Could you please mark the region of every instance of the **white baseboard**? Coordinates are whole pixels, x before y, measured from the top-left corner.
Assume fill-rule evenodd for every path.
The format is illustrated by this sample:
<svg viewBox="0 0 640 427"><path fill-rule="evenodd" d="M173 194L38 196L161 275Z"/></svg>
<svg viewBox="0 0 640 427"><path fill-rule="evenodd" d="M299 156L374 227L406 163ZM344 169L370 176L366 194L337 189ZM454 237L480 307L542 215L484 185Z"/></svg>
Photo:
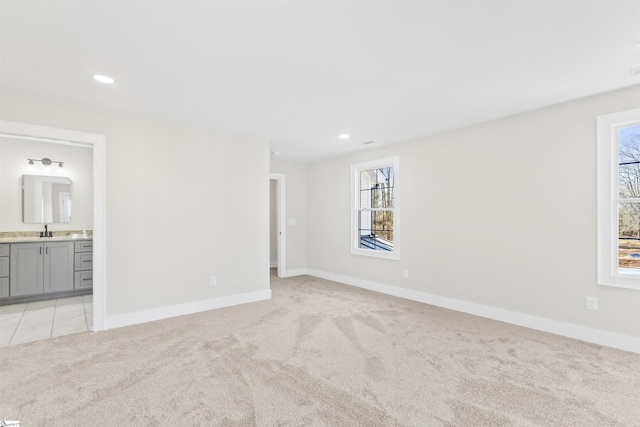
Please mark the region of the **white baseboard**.
<svg viewBox="0 0 640 427"><path fill-rule="evenodd" d="M521 313L465 301L392 286L357 278L330 273L312 269L306 269L306 274L313 276L394 296L496 320L576 339L595 344L619 349L636 353L640 353L640 338L625 335L582 326Z"/></svg>
<svg viewBox="0 0 640 427"><path fill-rule="evenodd" d="M303 275L307 274L305 268L300 268L302 269L297 269L285 270L281 277L285 278L287 277L291 277Z"/></svg>
<svg viewBox="0 0 640 427"><path fill-rule="evenodd" d="M179 316L215 309L270 299L271 297L271 289L245 293L176 305L154 309L122 314L111 316L107 316L105 320L105 329L111 329Z"/></svg>

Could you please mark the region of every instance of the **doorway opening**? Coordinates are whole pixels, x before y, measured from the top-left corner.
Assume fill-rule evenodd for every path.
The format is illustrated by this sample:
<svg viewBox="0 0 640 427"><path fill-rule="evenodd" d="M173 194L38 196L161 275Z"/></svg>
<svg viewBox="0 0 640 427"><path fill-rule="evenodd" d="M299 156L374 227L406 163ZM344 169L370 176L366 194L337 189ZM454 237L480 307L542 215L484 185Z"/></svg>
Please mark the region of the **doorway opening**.
<svg viewBox="0 0 640 427"><path fill-rule="evenodd" d="M270 178L270 261L270 268L276 268L278 277L283 277L285 273L286 263L286 256L285 209L286 204L285 187L285 174L270 173Z"/></svg>
<svg viewBox="0 0 640 427"><path fill-rule="evenodd" d="M93 189L93 252L92 263L93 273L92 277L93 291L92 305L93 315L93 331L105 330L105 290L106 286L105 279L105 261L106 257L105 236L105 136L97 134L47 127L36 125L6 121L0 121L0 136L4 137L76 146L83 146L92 149Z"/></svg>

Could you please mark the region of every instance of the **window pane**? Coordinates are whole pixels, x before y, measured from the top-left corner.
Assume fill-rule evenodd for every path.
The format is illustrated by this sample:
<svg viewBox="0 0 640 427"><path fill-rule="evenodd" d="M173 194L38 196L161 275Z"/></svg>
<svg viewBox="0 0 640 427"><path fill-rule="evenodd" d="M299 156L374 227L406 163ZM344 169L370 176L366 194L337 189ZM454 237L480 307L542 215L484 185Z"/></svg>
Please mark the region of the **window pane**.
<svg viewBox="0 0 640 427"><path fill-rule="evenodd" d="M364 212L359 212L359 234L360 238L359 247L365 249L388 251L393 251L393 211L366 211Z"/></svg>
<svg viewBox="0 0 640 427"><path fill-rule="evenodd" d="M394 175L392 167L386 167L377 169L362 171L360 173L360 208L364 209L369 208L392 208L394 205L394 195L393 191L394 183Z"/></svg>
<svg viewBox="0 0 640 427"><path fill-rule="evenodd" d="M385 187L383 188L379 188L371 191L371 208L393 208L393 188Z"/></svg>
<svg viewBox="0 0 640 427"><path fill-rule="evenodd" d="M640 270L640 203L619 203L618 228L618 263L619 267L636 269Z"/></svg>
<svg viewBox="0 0 640 427"><path fill-rule="evenodd" d="M640 198L640 126L634 126L620 129L618 134L619 156L619 198Z"/></svg>

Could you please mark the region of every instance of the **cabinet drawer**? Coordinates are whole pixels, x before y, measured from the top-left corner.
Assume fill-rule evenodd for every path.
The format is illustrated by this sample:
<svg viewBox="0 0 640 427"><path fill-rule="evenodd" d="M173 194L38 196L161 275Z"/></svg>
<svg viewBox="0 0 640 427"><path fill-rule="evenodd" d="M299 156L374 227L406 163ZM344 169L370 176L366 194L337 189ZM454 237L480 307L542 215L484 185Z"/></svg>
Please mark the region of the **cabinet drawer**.
<svg viewBox="0 0 640 427"><path fill-rule="evenodd" d="M9 256L10 254L10 245L8 244L0 244L0 256Z"/></svg>
<svg viewBox="0 0 640 427"><path fill-rule="evenodd" d="M0 298L5 298L9 297L9 278L7 277L3 277L5 278L0 278Z"/></svg>
<svg viewBox="0 0 640 427"><path fill-rule="evenodd" d="M93 271L81 271L75 273L74 289L81 289L92 288L92 277Z"/></svg>
<svg viewBox="0 0 640 427"><path fill-rule="evenodd" d="M0 277L10 276L9 275L9 266L10 264L9 259L11 259L7 256L0 256Z"/></svg>
<svg viewBox="0 0 640 427"><path fill-rule="evenodd" d="M92 270L92 258L93 254L90 252L83 253L75 253L75 271L84 270Z"/></svg>
<svg viewBox="0 0 640 427"><path fill-rule="evenodd" d="M75 242L75 252L91 252L93 243L92 241L79 241Z"/></svg>

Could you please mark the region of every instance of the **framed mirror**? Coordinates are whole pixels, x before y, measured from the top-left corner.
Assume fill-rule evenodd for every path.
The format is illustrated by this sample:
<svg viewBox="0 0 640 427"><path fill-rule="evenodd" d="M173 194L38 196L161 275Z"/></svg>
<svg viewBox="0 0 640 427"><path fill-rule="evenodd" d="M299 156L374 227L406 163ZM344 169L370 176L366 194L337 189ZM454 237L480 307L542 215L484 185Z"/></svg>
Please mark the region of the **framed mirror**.
<svg viewBox="0 0 640 427"><path fill-rule="evenodd" d="M33 175L23 175L22 180L23 223L38 224L67 223L71 223L71 180L66 177L45 176Z"/></svg>

